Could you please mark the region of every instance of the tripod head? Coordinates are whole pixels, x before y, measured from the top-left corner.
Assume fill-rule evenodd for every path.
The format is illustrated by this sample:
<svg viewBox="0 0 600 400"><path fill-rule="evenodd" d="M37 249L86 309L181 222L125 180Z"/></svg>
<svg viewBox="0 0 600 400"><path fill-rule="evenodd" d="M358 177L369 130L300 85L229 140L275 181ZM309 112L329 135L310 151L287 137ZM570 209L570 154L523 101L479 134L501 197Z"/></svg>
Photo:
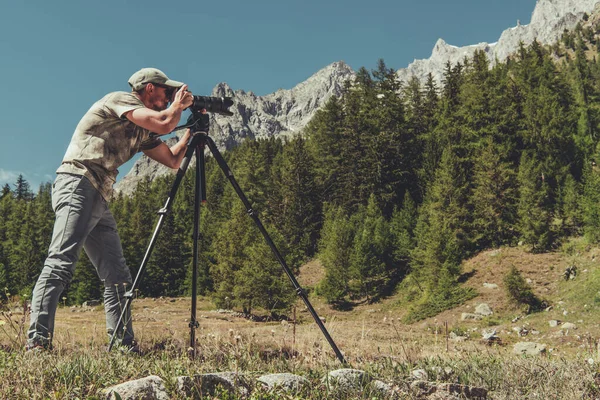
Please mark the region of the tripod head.
<svg viewBox="0 0 600 400"><path fill-rule="evenodd" d="M204 132L208 134L209 126L209 117L208 112L216 113L228 116L233 116L233 112L228 109L234 104L232 98L226 97L193 96L193 102L189 109L191 113L185 124L174 128L177 130L188 128L193 132Z"/></svg>
<svg viewBox="0 0 600 400"><path fill-rule="evenodd" d="M183 127L189 128L192 133L199 132L203 132L208 134L209 130L210 122L209 114L201 109L202 110L192 110L192 112L188 118L186 123Z"/></svg>

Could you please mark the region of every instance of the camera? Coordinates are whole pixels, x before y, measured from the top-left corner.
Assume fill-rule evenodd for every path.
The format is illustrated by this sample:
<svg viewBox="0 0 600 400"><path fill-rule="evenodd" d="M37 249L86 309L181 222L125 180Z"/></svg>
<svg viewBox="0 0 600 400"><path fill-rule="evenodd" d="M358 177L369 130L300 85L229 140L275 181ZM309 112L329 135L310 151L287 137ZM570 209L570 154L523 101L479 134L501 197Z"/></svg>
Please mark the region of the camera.
<svg viewBox="0 0 600 400"><path fill-rule="evenodd" d="M233 114L228 108L232 106L233 102L232 98L228 97L217 97L201 96L193 95L193 102L190 107L191 111L199 111L205 108L207 112L217 113L228 116L232 116Z"/></svg>

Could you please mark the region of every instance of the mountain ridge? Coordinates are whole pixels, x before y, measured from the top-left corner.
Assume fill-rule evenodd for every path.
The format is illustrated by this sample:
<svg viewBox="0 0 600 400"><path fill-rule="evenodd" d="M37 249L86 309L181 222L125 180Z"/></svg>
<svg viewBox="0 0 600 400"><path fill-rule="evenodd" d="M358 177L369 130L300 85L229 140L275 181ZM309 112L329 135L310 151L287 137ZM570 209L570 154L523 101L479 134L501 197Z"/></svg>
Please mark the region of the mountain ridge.
<svg viewBox="0 0 600 400"><path fill-rule="evenodd" d="M225 82L220 83L214 87L211 96L218 97L232 97L234 101L232 117L211 114L211 135L220 150L228 150L247 139L256 139L291 135L301 131L320 107L326 103L331 96L340 96L345 81L355 77L355 71L342 61L337 61L325 67L290 89L280 89L270 94L258 96L251 91L234 90ZM538 0L532 14L530 23L509 28L503 31L497 42L491 43L484 42L461 47L451 45L441 38L437 40L428 59L415 60L406 67L398 69L396 73L399 80L406 82L414 77L423 82L430 73L438 83L442 82L444 69L447 63L455 64L471 57L479 49L487 54L491 66L504 61L511 54L517 52L520 42L527 45L537 40L542 44L551 44L559 40L564 31L573 29L586 13L600 13L600 0ZM131 194L140 180L168 174L174 171L152 161L143 155L127 174L115 186L116 190L125 194ZM177 137L172 137L165 142L170 146L177 142Z"/></svg>

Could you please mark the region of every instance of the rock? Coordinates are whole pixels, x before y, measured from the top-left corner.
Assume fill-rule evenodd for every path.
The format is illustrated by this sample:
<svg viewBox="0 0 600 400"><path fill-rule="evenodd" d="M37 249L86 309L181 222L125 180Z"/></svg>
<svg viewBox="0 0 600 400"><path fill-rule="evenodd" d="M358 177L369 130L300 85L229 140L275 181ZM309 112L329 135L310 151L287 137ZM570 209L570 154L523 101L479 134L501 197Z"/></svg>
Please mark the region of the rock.
<svg viewBox="0 0 600 400"><path fill-rule="evenodd" d="M475 399L480 400L487 399L488 392L486 389L453 383L441 383L436 386L436 393L447 393L451 395L457 395L460 399L464 398L469 399Z"/></svg>
<svg viewBox="0 0 600 400"><path fill-rule="evenodd" d="M416 380L421 381L427 381L429 380L429 376L426 370L422 369L416 369L411 372L411 377Z"/></svg>
<svg viewBox="0 0 600 400"><path fill-rule="evenodd" d="M349 369L339 369L329 372L322 380L323 382L338 390L353 390L360 389L372 380L363 370Z"/></svg>
<svg viewBox="0 0 600 400"><path fill-rule="evenodd" d="M492 329L491 330L487 330L482 332L482 341L487 344L491 345L491 344L500 342L500 338L497 335L497 334L496 330Z"/></svg>
<svg viewBox="0 0 600 400"><path fill-rule="evenodd" d="M577 326L575 324L568 322L565 323L561 325L561 329L568 330L573 330L577 329Z"/></svg>
<svg viewBox="0 0 600 400"><path fill-rule="evenodd" d="M379 380L373 380L369 385L370 390L372 394L376 394L378 396L375 398L392 399L398 399L400 394L398 389L397 389L392 385Z"/></svg>
<svg viewBox="0 0 600 400"><path fill-rule="evenodd" d="M538 355L546 352L546 345L533 342L519 342L514 345L513 349L513 353L520 355Z"/></svg>
<svg viewBox="0 0 600 400"><path fill-rule="evenodd" d="M248 381L243 375L233 372L222 372L220 373L212 373L200 375L196 375L192 377L186 376L181 376L176 378L176 390L179 395L185 397L195 397L199 395L205 396L207 395L214 396L218 394L219 390L224 390L234 395L244 397L248 396L251 391L251 387Z"/></svg>
<svg viewBox="0 0 600 400"><path fill-rule="evenodd" d="M560 325L560 321L558 320L550 320L549 322L549 326L552 327L558 327L556 326Z"/></svg>
<svg viewBox="0 0 600 400"><path fill-rule="evenodd" d="M493 312L489 305L485 303L482 303L478 305L475 310L475 313L484 316L488 316L493 314Z"/></svg>
<svg viewBox="0 0 600 400"><path fill-rule="evenodd" d="M297 375L289 373L280 373L278 374L274 374L264 375L258 378L257 381L265 385L269 390L276 389L282 389L287 392L295 393L303 390L307 388L311 384L307 379Z"/></svg>
<svg viewBox="0 0 600 400"><path fill-rule="evenodd" d="M487 389L452 383L433 383L422 381L414 381L410 386L413 395L417 398L426 398L430 400L436 399L438 400L463 399L486 400L488 393Z"/></svg>
<svg viewBox="0 0 600 400"><path fill-rule="evenodd" d="M573 265L566 268L563 274L564 279L567 280L574 280L577 274L577 267L574 265Z"/></svg>
<svg viewBox="0 0 600 400"><path fill-rule="evenodd" d="M498 285L493 283L489 283L485 282L484 284L483 282L483 287L490 289L498 289Z"/></svg>
<svg viewBox="0 0 600 400"><path fill-rule="evenodd" d="M512 54L518 52L520 41L527 47L536 39L542 46L559 41L565 29L571 30L580 22L585 12L590 13L598 0L537 0L529 25L517 24L517 26L506 29L494 43L480 43L459 47L448 44L441 38L435 44L429 59L415 60L406 67L399 69L396 73L400 81L407 82L414 76L424 83L430 72L437 83L441 84L443 80L444 67L448 61L452 66L466 58L471 59L475 51L483 51L490 62L490 66L494 66L498 62L503 62ZM519 240L518 245L522 246L525 242Z"/></svg>
<svg viewBox="0 0 600 400"><path fill-rule="evenodd" d="M114 400L118 399L127 400L169 400L170 398L165 389L164 382L160 377L153 375L147 377L118 384L102 390L101 392L107 400Z"/></svg>
<svg viewBox="0 0 600 400"><path fill-rule="evenodd" d="M332 96L339 97L344 89L345 82L354 79L355 73L352 68L342 61L337 61L316 72L306 80L288 90L280 89L273 93L261 96L242 90L234 90L225 83L219 83L214 87L210 96L217 97L232 97L234 104L230 109L234 115L229 117L213 113L210 114L210 134L220 151L232 149L247 139L267 139L273 137L283 138L302 131L315 114ZM173 170L155 162L143 154L123 179L115 184L115 190L130 195L140 181L146 178L153 179L157 177L172 174ZM170 146L177 142L178 137L171 137L165 141ZM190 166L195 165L193 160Z"/></svg>
<svg viewBox="0 0 600 400"><path fill-rule="evenodd" d="M469 338L466 336L460 336L453 332L450 332L448 336L449 340L451 340L459 342L465 341Z"/></svg>
<svg viewBox="0 0 600 400"><path fill-rule="evenodd" d="M524 326L520 327L514 327L512 328L520 337L525 336L529 333L529 330Z"/></svg>
<svg viewBox="0 0 600 400"><path fill-rule="evenodd" d="M83 307L94 307L98 306L102 304L102 300L95 299L97 300L90 300L86 301L83 303L82 304Z"/></svg>
<svg viewBox="0 0 600 400"><path fill-rule="evenodd" d="M411 391L417 398L421 398L430 395L436 391L436 386L426 381L418 380L410 384Z"/></svg>
<svg viewBox="0 0 600 400"><path fill-rule="evenodd" d="M468 313L462 313L461 316L461 320L463 321L476 320L480 320L483 318L480 314Z"/></svg>

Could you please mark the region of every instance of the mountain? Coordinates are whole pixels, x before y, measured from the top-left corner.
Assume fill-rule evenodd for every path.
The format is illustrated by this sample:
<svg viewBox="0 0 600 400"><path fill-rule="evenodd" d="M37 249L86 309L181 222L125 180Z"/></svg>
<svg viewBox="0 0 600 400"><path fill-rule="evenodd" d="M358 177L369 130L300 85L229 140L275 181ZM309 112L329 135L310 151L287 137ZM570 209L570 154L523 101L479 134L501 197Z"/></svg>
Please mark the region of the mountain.
<svg viewBox="0 0 600 400"><path fill-rule="evenodd" d="M211 114L211 135L221 150L230 149L247 138L253 139L292 134L301 131L315 113L331 96L340 94L345 81L354 77L355 73L348 65L340 61L327 66L290 90L280 89L274 93L263 96L241 90L234 90L225 83L218 84L213 90L211 96L218 97L228 96L234 98L233 117L227 117ZM536 40L542 44L551 44L559 40L565 30L572 30L587 12L600 14L600 0L537 0L529 25L518 25L504 31L496 43L481 43L469 46L458 47L447 44L442 38L438 40L429 59L417 60L397 71L398 78L405 82L414 76L423 81L430 72L437 81L441 82L446 63L456 64L473 55L476 50L483 50L487 54L492 66L503 61L518 50L521 40L526 46ZM140 179L173 173L173 171L154 162L143 155L127 175L115 185L116 190L128 194L132 192ZM166 143L172 145L177 139L172 137Z"/></svg>
<svg viewBox="0 0 600 400"><path fill-rule="evenodd" d="M327 66L290 90L281 89L271 94L260 96L241 90L234 90L225 83L218 84L210 95L214 97L233 97L234 104L230 110L235 114L231 117L211 113L210 134L221 151L230 149L247 138L254 139L293 134L301 131L319 108L326 103L331 96L339 96L346 81L353 78L355 73L348 65L341 61ZM129 173L115 185L115 189L129 195L141 179L174 173L171 169L160 165L143 155L134 165ZM170 147L178 140L174 137L166 141Z"/></svg>
<svg viewBox="0 0 600 400"><path fill-rule="evenodd" d="M448 60L452 65L463 61L465 57L469 58L478 50L482 50L487 54L492 66L499 62L505 61L507 57L517 51L521 40L526 46L536 40L542 44L551 44L559 40L565 29L572 30L583 17L585 13L591 14L600 3L596 0L538 0L532 15L531 22L525 26L517 22L517 26L507 29L502 33L498 41L494 43L482 43L462 47L458 47L447 44L443 39L438 39L433 49L430 59L416 60L409 64L407 68L402 68L397 71L397 77L405 83L414 76L423 82L430 72L438 83L442 81L443 71Z"/></svg>

